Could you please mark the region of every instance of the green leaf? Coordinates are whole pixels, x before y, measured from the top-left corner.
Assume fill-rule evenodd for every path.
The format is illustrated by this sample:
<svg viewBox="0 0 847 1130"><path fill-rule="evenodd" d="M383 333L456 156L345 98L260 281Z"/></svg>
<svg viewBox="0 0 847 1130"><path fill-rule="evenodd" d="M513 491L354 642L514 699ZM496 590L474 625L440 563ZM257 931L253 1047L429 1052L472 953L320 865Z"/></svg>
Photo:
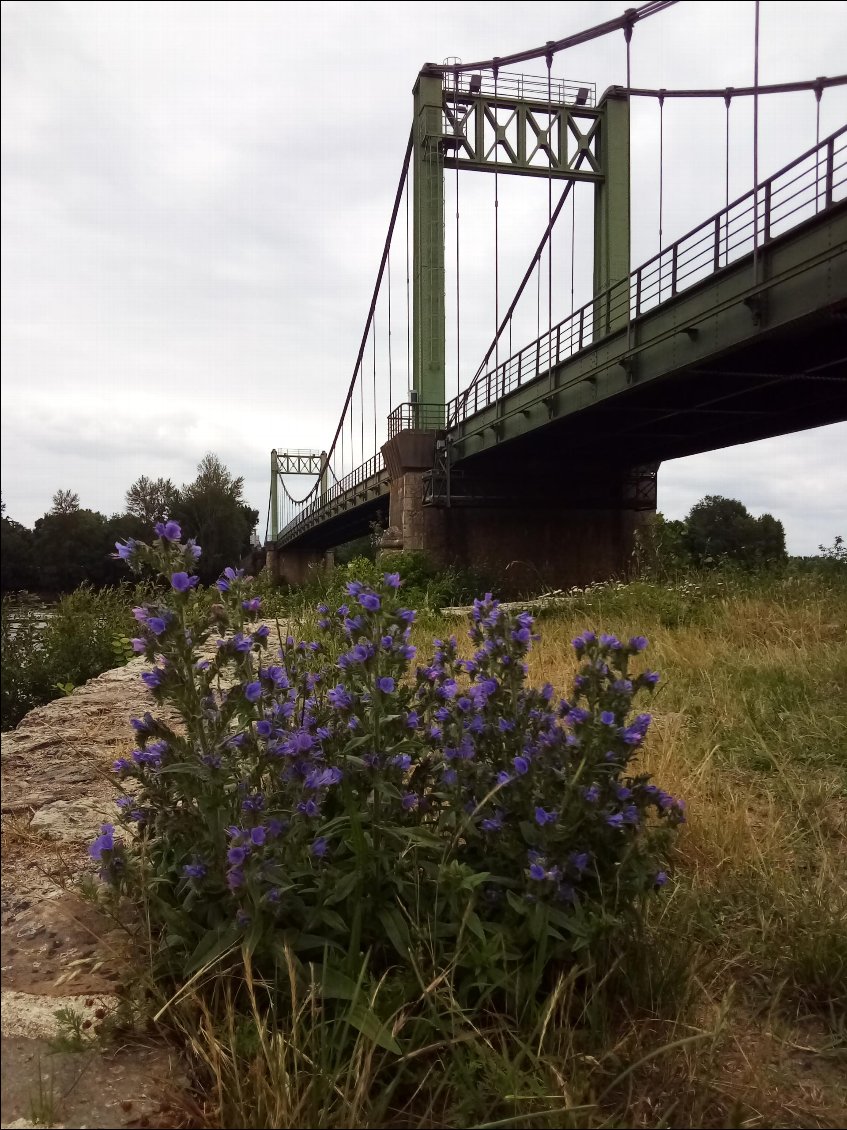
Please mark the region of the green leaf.
<svg viewBox="0 0 847 1130"><path fill-rule="evenodd" d="M461 888L467 890L473 890L489 878L489 873L485 872L475 872L465 876L462 880L461 884Z"/></svg>
<svg viewBox="0 0 847 1130"><path fill-rule="evenodd" d="M484 928L480 919L476 912L471 911L466 918L466 923L469 930L478 938L485 943L486 935Z"/></svg>
<svg viewBox="0 0 847 1130"><path fill-rule="evenodd" d="M407 958L411 947L411 940L407 923L398 909L390 907L379 911L379 918L390 941L401 957Z"/></svg>
<svg viewBox="0 0 847 1130"><path fill-rule="evenodd" d="M329 928L337 933L346 935L349 931L348 925L339 913L327 907L321 909L320 915L321 919Z"/></svg>
<svg viewBox="0 0 847 1130"><path fill-rule="evenodd" d="M372 736L368 734L362 736L350 739L342 752L342 756L347 756L355 749L360 747L372 741Z"/></svg>
<svg viewBox="0 0 847 1130"><path fill-rule="evenodd" d="M342 949L338 944L325 937L315 935L294 933L290 939L292 948L296 952L302 950L331 948L338 949Z"/></svg>
<svg viewBox="0 0 847 1130"><path fill-rule="evenodd" d="M381 1020L371 1008L359 1002L352 1005L345 1018L348 1023L380 1047L397 1055L401 1054L401 1049L398 1043L391 1033L387 1024Z"/></svg>
<svg viewBox="0 0 847 1130"><path fill-rule="evenodd" d="M589 933L588 928L584 921L572 914L568 914L556 908L550 907L548 910L548 917L551 922L561 927L576 937L587 938Z"/></svg>
<svg viewBox="0 0 847 1130"><path fill-rule="evenodd" d="M512 891L507 889L506 892L506 896L509 904L515 912L523 916L527 914L528 910L527 904Z"/></svg>
<svg viewBox="0 0 847 1130"><path fill-rule="evenodd" d="M207 932L199 942L185 967L186 974L194 973L205 965L210 964L232 947L238 940L241 934L240 928L234 923L226 927L218 927Z"/></svg>
<svg viewBox="0 0 847 1130"><path fill-rule="evenodd" d="M182 774L202 779L209 777L209 771L205 766L199 765L189 762L184 761L169 764L161 767L158 771L158 776L163 776L177 774Z"/></svg>
<svg viewBox="0 0 847 1130"><path fill-rule="evenodd" d="M347 874L336 883L333 890L325 897L324 902L326 906L331 906L340 902L349 896L360 881L360 877L358 873L354 871Z"/></svg>
<svg viewBox="0 0 847 1130"><path fill-rule="evenodd" d="M331 966L313 966L313 974L315 982L319 987L321 998L328 999L355 1000L361 991L359 985L346 974Z"/></svg>

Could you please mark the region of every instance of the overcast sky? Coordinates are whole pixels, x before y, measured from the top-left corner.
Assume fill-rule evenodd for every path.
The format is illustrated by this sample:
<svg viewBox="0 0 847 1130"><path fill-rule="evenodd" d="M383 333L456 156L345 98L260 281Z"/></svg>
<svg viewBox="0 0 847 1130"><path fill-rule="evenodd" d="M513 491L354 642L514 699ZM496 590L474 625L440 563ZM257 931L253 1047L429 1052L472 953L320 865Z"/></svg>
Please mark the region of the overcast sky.
<svg viewBox="0 0 847 1130"><path fill-rule="evenodd" d="M82 505L108 513L122 510L126 488L141 474L187 482L206 451L215 451L244 483L264 534L271 447L326 447L334 431L361 334L410 125L412 85L424 61L490 58L557 39L622 13L624 1L589 3L38 3L5 1L3 15L3 201L2 490L8 516L31 526L59 487L78 491ZM662 465L658 505L668 517L680 517L706 493L740 498L755 515L769 510L785 523L791 553L808 553L847 530L847 423ZM656 87L748 85L753 79L753 3L684 2L636 27L632 48L632 84ZM688 102L665 106L664 242L679 236L724 204L724 102ZM767 84L847 71L847 6L839 2L794 4L762 0L760 82ZM461 374L471 377L492 334L491 177L467 172L460 187L463 308ZM658 248L658 111L646 100L633 107L633 264ZM546 220L546 182L501 177L503 292L520 277ZM761 99L760 173L765 177L815 142L815 96L804 93ZM624 37L618 33L556 57L553 74L606 86L625 83ZM752 185L751 100L732 105L731 195L739 195ZM577 216L576 301L589 283L590 198L583 191ZM554 242L559 317L571 303L568 226ZM824 92L821 135L847 122L847 87ZM448 245L455 203L447 191Z"/></svg>

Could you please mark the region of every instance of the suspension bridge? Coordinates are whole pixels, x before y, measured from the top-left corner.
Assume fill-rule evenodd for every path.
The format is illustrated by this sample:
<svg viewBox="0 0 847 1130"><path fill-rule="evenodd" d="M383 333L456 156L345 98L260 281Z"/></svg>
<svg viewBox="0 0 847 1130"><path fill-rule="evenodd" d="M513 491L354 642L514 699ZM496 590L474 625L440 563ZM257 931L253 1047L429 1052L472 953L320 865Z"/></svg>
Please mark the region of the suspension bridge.
<svg viewBox="0 0 847 1130"><path fill-rule="evenodd" d="M560 585L580 583L625 571L640 523L655 509L658 466L665 460L847 419L847 124L822 137L819 107L829 88L847 84L845 74L767 86L758 83L758 4L752 87L674 90L630 86L631 49L636 25L674 5L656 1L574 36L499 59L423 66L415 82L412 123L377 275L348 390L333 434L322 450L273 450L267 538L268 562L278 576L295 584L339 545L380 525L383 549L423 550L437 563L481 563L509 571L509 588L530 578ZM654 101L662 131L665 106L676 100L713 99L726 108L726 191L724 207L666 246L663 242L664 184L660 133L658 253L634 268L631 263L630 112L635 98ZM475 371L463 374L459 183L467 171L489 173L493 188L494 298L492 341ZM500 294L500 196L504 177L538 178L546 184L547 222L514 294ZM814 97L817 110L814 142L776 171L759 170L758 109L760 100L776 94ZM625 41L625 83L598 95L592 83L554 78L555 58L576 44L616 33ZM731 108L747 98L753 102L752 183L747 192L729 199ZM588 301L574 309L576 190L593 197L593 268ZM456 217L452 280L447 280L445 187L451 180ZM536 336L516 349L512 340L527 304L534 309ZM571 251L554 264L553 232L570 214ZM452 306L450 344L459 392L447 398L448 306ZM547 75L524 76L511 68L542 59Z"/></svg>

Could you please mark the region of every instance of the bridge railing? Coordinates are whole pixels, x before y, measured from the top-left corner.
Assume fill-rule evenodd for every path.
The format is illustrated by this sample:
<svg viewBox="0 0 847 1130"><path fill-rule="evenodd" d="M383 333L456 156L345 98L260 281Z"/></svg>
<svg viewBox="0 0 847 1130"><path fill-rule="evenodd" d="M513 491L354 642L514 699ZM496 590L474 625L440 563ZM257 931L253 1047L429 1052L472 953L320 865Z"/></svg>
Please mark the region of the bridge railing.
<svg viewBox="0 0 847 1130"><path fill-rule="evenodd" d="M577 103L594 107L596 100L596 83L586 81L551 78L549 91L546 77L529 76L513 72L499 71L496 83L492 74L485 72L472 77L476 80L471 88L472 75L463 72L457 76L446 70L443 75L443 87L448 94L471 95L478 93L492 96L496 93L499 97L546 104L549 98L553 104Z"/></svg>
<svg viewBox="0 0 847 1130"><path fill-rule="evenodd" d="M329 514L341 511L363 500L369 490L378 491L382 479L388 477L381 452L377 454L336 482L323 494L317 497L300 511L280 532L277 539L279 544L289 539L296 531L312 526Z"/></svg>
<svg viewBox="0 0 847 1130"><path fill-rule="evenodd" d="M604 337L609 325L617 327L640 316L764 246L777 237L847 197L847 125L826 138L759 185L662 250L630 273L628 280L618 281L517 353L479 377L447 405L447 427L456 426L514 390L544 374Z"/></svg>
<svg viewBox="0 0 847 1130"><path fill-rule="evenodd" d="M404 402L392 410L388 417L388 438L390 439L397 435L400 431L409 429L438 430L444 428L445 414L445 404L419 402Z"/></svg>

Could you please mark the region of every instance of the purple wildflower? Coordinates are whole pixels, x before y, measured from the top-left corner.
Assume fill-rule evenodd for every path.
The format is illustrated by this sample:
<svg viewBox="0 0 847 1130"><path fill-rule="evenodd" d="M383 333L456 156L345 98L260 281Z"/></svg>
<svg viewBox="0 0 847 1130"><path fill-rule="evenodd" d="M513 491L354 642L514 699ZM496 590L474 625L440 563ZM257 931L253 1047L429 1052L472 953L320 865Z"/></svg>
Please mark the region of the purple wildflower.
<svg viewBox="0 0 847 1130"><path fill-rule="evenodd" d="M137 546L137 540L128 537L126 544L119 542L114 543L117 552L116 556L122 560L130 560Z"/></svg>
<svg viewBox="0 0 847 1130"><path fill-rule="evenodd" d="M546 811L542 806L536 806L534 814L534 819L539 826L543 826L550 823L555 823L559 814L555 811Z"/></svg>
<svg viewBox="0 0 847 1130"><path fill-rule="evenodd" d="M89 847L89 854L92 859L101 859L104 851L114 851L114 825L107 823L101 824L101 835L96 838Z"/></svg>
<svg viewBox="0 0 847 1130"><path fill-rule="evenodd" d="M173 589L178 592L184 593L198 584L199 577L195 575L190 576L185 572L177 572L171 575L171 584Z"/></svg>
<svg viewBox="0 0 847 1130"><path fill-rule="evenodd" d="M171 520L166 523L159 522L154 525L154 532L160 537L170 541L179 541L182 535L180 525L175 521Z"/></svg>

